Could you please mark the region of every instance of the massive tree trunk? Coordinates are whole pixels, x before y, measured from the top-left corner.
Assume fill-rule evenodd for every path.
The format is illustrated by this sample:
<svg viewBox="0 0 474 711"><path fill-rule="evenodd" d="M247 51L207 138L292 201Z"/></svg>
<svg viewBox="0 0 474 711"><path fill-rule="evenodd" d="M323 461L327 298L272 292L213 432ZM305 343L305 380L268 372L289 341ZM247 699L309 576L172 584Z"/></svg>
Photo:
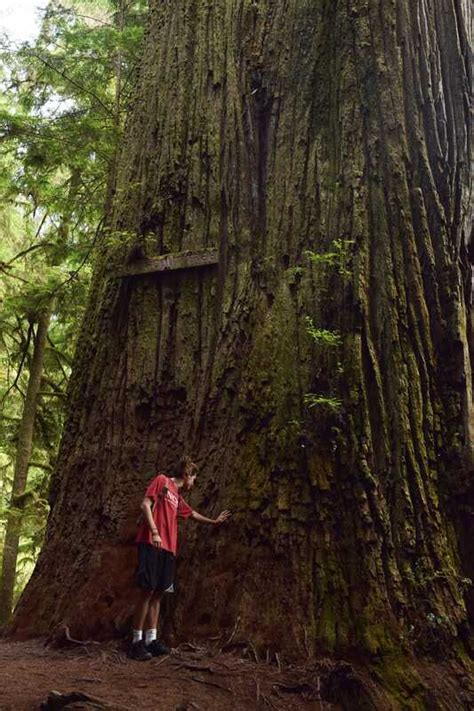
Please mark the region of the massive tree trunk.
<svg viewBox="0 0 474 711"><path fill-rule="evenodd" d="M80 342L70 391L71 405L53 488L52 510L44 550L17 612L16 629L41 634L64 622L84 636L123 629L131 610L132 545L138 502L150 474L167 468L186 450L200 462L199 486L190 503L209 515L227 506L235 512L232 524L215 532L186 524L173 622L177 636L216 634L239 623L238 635L275 650L388 652L402 645L439 650L469 629L462 580L469 565L461 558L470 507L469 425L471 388L466 301L471 279L464 245L468 226L468 54L463 3L458 0L301 0L289 2L237 0L153 2L137 100L130 118L109 225ZM217 247L219 264L126 276L126 260ZM467 519L456 508L462 496Z"/></svg>
<svg viewBox="0 0 474 711"><path fill-rule="evenodd" d="M35 419L43 369L43 365L47 342L47 336L50 319L50 309L39 312L37 319L37 329L34 338L33 352L23 410L18 433L17 448L11 499L11 509L8 514L5 534L0 585L0 624L5 624L11 616L13 603L19 545L22 525L22 514L24 503L22 496L25 492L33 441Z"/></svg>

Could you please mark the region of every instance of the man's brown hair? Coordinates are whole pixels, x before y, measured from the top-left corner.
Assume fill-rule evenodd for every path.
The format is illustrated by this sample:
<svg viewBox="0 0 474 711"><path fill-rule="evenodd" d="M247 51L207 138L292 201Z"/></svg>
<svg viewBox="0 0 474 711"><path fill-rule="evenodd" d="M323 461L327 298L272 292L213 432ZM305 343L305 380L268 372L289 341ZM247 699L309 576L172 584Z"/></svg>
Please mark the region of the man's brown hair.
<svg viewBox="0 0 474 711"><path fill-rule="evenodd" d="M178 478L183 478L187 474L191 474L197 469L197 465L195 464L190 456L185 456L177 462L173 470L173 477Z"/></svg>

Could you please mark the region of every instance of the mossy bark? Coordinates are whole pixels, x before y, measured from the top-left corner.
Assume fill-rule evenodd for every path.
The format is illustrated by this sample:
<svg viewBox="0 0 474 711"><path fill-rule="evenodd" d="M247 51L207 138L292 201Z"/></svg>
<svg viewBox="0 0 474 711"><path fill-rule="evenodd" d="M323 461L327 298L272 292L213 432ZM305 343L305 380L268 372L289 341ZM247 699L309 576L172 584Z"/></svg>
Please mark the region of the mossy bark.
<svg viewBox="0 0 474 711"><path fill-rule="evenodd" d="M450 644L468 624L462 588L462 524L452 502L469 490L469 421L471 402L467 301L470 285L465 239L470 217L468 199L468 50L462 2L445 0L265 1L235 0L151 2L150 22L135 106L130 117L110 216L70 388L71 408L60 454L46 545L15 619L17 628L40 633L65 620L86 635L123 627L130 610L131 543L139 498L151 473L169 467L185 449L200 462L199 488L190 501L198 509L214 514L224 506L234 510L233 523L218 532L186 528L174 618L176 635L210 635L239 623L239 635L277 650L390 652L402 645L428 647ZM113 278L131 253L154 255L210 247L219 248L219 270L184 270L176 274ZM332 348L319 344L308 336L307 315L317 327L339 332L343 344ZM311 393L341 401L341 407L309 406ZM307 252L337 256L310 261Z"/></svg>

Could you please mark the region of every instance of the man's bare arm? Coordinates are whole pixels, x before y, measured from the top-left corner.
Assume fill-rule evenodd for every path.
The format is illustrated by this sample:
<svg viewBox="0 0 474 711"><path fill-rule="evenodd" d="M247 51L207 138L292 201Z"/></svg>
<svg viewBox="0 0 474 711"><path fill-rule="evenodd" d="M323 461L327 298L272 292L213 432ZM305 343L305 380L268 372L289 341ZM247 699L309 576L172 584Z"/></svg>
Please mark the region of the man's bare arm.
<svg viewBox="0 0 474 711"><path fill-rule="evenodd" d="M141 509L144 515L146 522L151 530L152 534L152 543L154 547L160 548L162 543L154 520L152 515L151 506L153 502L151 498L145 497L141 504Z"/></svg>
<svg viewBox="0 0 474 711"><path fill-rule="evenodd" d="M191 517L196 521L200 523L208 524L213 525L219 525L223 523L232 515L229 510L225 510L219 514L219 515L216 519L212 519L202 515L196 511L192 511Z"/></svg>

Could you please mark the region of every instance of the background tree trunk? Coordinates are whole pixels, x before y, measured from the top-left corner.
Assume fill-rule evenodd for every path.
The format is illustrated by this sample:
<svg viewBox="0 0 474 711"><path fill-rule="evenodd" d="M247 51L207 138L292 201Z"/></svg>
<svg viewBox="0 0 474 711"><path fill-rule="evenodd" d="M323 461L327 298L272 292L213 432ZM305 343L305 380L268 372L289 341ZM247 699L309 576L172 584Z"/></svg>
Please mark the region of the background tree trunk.
<svg viewBox="0 0 474 711"><path fill-rule="evenodd" d="M186 526L173 620L176 636L217 634L239 623L238 635L275 650L388 652L403 645L440 649L469 627L463 596L463 520L454 505L461 495L468 510L471 375L468 351L466 301L471 286L465 244L468 215L468 48L461 0L382 0L273 2L176 0L172 3L153 2L140 82L119 170L114 205L79 345L70 391L71 405L53 488L53 504L45 546L15 619L16 630L41 634L66 621L75 635L108 634L125 628L132 607L133 540L138 504L147 480L188 450L200 464L199 486L189 502L208 515L228 506L235 512L232 524L218 531ZM219 248L219 266L124 278L117 277L128 256L172 253L208 247ZM330 347L308 333L308 316L315 328L340 334L341 345Z"/></svg>
<svg viewBox="0 0 474 711"><path fill-rule="evenodd" d="M43 368L44 355L46 350L48 329L50 318L50 311L46 310L39 313L28 382L23 411L18 434L17 450L11 500L11 510L8 515L6 528L2 562L2 570L0 592L0 624L4 624L9 620L12 611L16 574L16 569L22 522L22 510L25 502L21 498L25 491L27 482L29 463L32 449L35 418Z"/></svg>

